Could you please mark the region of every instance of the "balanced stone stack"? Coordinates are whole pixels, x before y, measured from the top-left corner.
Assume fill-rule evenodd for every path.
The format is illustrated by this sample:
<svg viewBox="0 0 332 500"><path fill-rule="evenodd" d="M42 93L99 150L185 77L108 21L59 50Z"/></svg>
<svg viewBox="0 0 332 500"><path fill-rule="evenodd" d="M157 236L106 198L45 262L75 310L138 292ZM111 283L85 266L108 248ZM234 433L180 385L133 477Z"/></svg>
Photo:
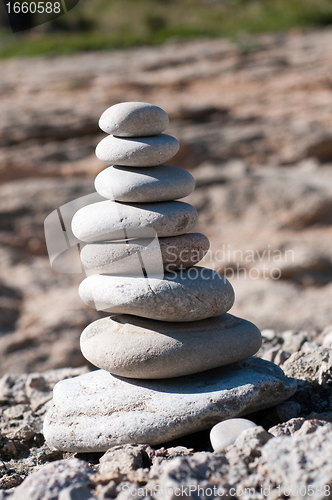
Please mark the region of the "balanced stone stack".
<svg viewBox="0 0 332 500"><path fill-rule="evenodd" d="M74 379L62 381L55 386L53 405L46 416L44 431L48 444L58 449L70 451L103 451L116 444L131 443L157 444L199 430L211 427L219 421L277 404L294 393L296 386L294 381L287 379L279 368L271 363L252 357L261 345L261 332L251 323L226 313L235 302L232 285L218 272L196 265L209 250L209 241L203 234L190 233L198 219L194 206L177 200L190 194L194 188L194 179L187 171L163 164L178 152L179 145L175 138L163 133L168 125L168 116L161 108L147 103L123 103L111 107L102 114L99 125L109 135L98 144L96 152L99 159L114 164L101 172L95 180L95 188L105 200L81 208L72 219L72 232L85 245L81 253L81 259L88 276L80 285L79 294L85 304L113 314L89 325L80 336L83 356L100 369Z"/></svg>

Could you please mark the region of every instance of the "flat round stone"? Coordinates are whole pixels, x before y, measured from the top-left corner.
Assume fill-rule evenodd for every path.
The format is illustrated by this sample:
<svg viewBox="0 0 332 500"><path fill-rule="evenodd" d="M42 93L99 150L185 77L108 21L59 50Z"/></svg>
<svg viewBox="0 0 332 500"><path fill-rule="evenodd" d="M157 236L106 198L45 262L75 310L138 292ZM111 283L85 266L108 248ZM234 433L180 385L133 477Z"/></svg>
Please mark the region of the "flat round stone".
<svg viewBox="0 0 332 500"><path fill-rule="evenodd" d="M158 134L164 131L167 127L169 123L169 119L167 113L158 106L142 102L124 102L112 106L105 110L101 116L99 122L99 127L108 134L124 137L131 137L150 136Z"/></svg>
<svg viewBox="0 0 332 500"><path fill-rule="evenodd" d="M147 443L152 446L211 427L218 421L252 413L278 404L292 396L296 391L297 385L295 380L286 377L277 365L259 358L252 357L238 363L188 376L161 380L137 380L115 376L103 370L96 370L81 376L61 381L55 385L53 393L53 403L46 414L43 431L48 446L64 451L75 452L98 452L105 451L114 446L129 443L134 444Z"/></svg>
<svg viewBox="0 0 332 500"><path fill-rule="evenodd" d="M233 418L220 422L214 426L211 430L210 434L210 438L211 444L215 452L220 453L224 451L227 447L235 443L236 440L242 432L250 428L257 427L255 423L249 420L241 418Z"/></svg>
<svg viewBox="0 0 332 500"><path fill-rule="evenodd" d="M232 286L225 277L213 270L197 266L165 274L164 279L152 278L128 277L104 275L92 275L81 282L79 289L79 295L86 304L96 309L110 312L114 314L129 314L162 321L176 322L195 321L223 314L231 308L234 302L234 292Z"/></svg>
<svg viewBox="0 0 332 500"><path fill-rule="evenodd" d="M121 315L110 318L102 318L90 324L83 332L81 336L81 350L86 359L96 366L116 375L130 378L159 379L188 375L233 363L249 357L256 353L261 345L261 335L256 326L245 320L237 318L229 314L219 316L202 320L176 324L126 315Z"/></svg>
<svg viewBox="0 0 332 500"><path fill-rule="evenodd" d="M125 138L110 136L105 137L97 146L96 151L96 156L101 160L117 165L139 167L146 167L159 165L165 163L176 154L179 148L179 142L173 137L166 134L160 134L158 135L140 138Z"/></svg>
<svg viewBox="0 0 332 500"><path fill-rule="evenodd" d="M165 165L161 165L153 167L127 167L114 165L107 168L97 175L95 182L96 191L105 198L118 201L138 203L143 202L156 202L174 200L187 196L195 189L195 182L193 177L189 172L177 167Z"/></svg>
<svg viewBox="0 0 332 500"><path fill-rule="evenodd" d="M197 222L198 215L196 209L192 206L184 202L174 201L145 204L125 204L108 200L88 205L77 211L72 220L72 230L74 235L80 240L87 242L114 240L132 238L149 237L153 233L161 237L167 237L183 234L191 230Z"/></svg>
<svg viewBox="0 0 332 500"><path fill-rule="evenodd" d="M85 245L81 252L81 259L86 271L98 273L104 273L116 275L122 275L143 276L143 268L148 277L152 274L160 272L160 269L170 271L195 265L202 259L209 249L209 241L207 237L199 233L188 233L183 235L173 237L154 239L135 239L127 241L120 241L93 243Z"/></svg>

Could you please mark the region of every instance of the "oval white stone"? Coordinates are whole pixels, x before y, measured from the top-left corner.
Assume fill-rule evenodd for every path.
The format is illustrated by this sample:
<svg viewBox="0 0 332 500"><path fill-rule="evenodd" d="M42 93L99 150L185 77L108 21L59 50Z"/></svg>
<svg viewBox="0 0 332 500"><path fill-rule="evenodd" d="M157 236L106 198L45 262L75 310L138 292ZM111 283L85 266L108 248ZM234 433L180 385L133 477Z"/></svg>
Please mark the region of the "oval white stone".
<svg viewBox="0 0 332 500"><path fill-rule="evenodd" d="M198 215L196 209L192 206L184 202L174 201L146 204L125 204L108 200L85 206L76 212L72 220L72 230L77 239L87 242L103 241L144 237L150 236L152 229L160 237L176 236L188 232L193 228L197 221ZM150 230L150 234L146 235L147 230Z"/></svg>
<svg viewBox="0 0 332 500"><path fill-rule="evenodd" d="M116 375L131 378L156 379L175 377L197 373L236 362L249 357L256 353L261 345L261 335L257 327L248 321L237 318L229 314L225 314L213 318L177 324L125 315L99 319L88 326L81 335L81 350L86 359L96 366Z"/></svg>
<svg viewBox="0 0 332 500"><path fill-rule="evenodd" d="M100 160L123 166L144 167L155 166L164 163L174 156L179 151L179 142L173 137L166 134L159 134L159 135L140 138L124 138L112 136L105 137L96 147L96 155Z"/></svg>
<svg viewBox="0 0 332 500"><path fill-rule="evenodd" d="M169 119L167 113L158 106L142 102L124 102L112 106L105 110L101 116L99 122L99 126L105 133L123 137L130 137L149 136L158 134L164 131L167 127L169 123Z"/></svg>
<svg viewBox="0 0 332 500"><path fill-rule="evenodd" d="M87 272L96 274L105 273L116 275L120 275L143 276L142 265L149 277L151 271L159 272L161 260L162 260L162 269L169 271L192 266L196 264L202 259L209 249L209 241L207 237L199 233L188 233L183 235L168 238L150 239L135 239L124 242L122 241L91 243L84 246L81 252L81 260Z"/></svg>
<svg viewBox="0 0 332 500"><path fill-rule="evenodd" d="M193 176L188 172L180 168L166 165L162 165L151 167L127 167L114 165L107 168L98 174L95 180L95 187L97 192L105 198L123 202L132 202L136 203L145 202L156 202L174 200L187 196L195 189L195 182Z"/></svg>
<svg viewBox="0 0 332 500"><path fill-rule="evenodd" d="M236 440L241 433L246 430L253 427L258 427L255 423L249 420L241 418L234 418L220 422L214 426L211 430L210 434L210 438L211 444L215 452L220 453L226 449L229 446L235 443Z"/></svg>
<svg viewBox="0 0 332 500"><path fill-rule="evenodd" d="M196 266L186 269L165 274L165 279L132 277L122 277L106 275L92 275L81 282L79 289L79 295L86 304L96 309L110 312L116 314L131 314L142 317L164 321L175 322L195 321L223 314L231 308L234 302L234 291L228 280L218 273L210 269Z"/></svg>

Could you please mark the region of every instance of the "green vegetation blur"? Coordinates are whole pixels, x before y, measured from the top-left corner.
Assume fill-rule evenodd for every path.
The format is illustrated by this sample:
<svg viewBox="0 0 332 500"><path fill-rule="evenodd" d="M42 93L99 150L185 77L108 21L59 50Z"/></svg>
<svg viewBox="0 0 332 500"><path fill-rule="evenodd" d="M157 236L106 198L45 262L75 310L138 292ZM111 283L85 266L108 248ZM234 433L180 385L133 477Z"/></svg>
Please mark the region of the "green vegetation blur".
<svg viewBox="0 0 332 500"><path fill-rule="evenodd" d="M267 32L284 31L297 28L301 29L322 27L332 24L332 0L80 0L79 4L71 11L53 21L23 32L13 34L6 24L3 11L0 32L0 57L68 54L73 52L95 50L108 50L143 45L157 45L171 39L183 40L201 37L227 37L237 41L245 34L255 34Z"/></svg>

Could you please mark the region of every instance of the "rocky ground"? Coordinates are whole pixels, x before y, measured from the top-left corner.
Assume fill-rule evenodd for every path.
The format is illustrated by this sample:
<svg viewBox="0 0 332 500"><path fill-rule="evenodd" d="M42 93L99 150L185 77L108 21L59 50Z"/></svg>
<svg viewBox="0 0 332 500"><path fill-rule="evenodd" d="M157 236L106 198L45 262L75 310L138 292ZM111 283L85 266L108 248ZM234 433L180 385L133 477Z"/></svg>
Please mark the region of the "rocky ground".
<svg viewBox="0 0 332 500"><path fill-rule="evenodd" d="M332 58L332 29L317 32L268 35L235 45L223 40L171 43L159 48L148 48L56 58L6 61L1 64L0 145L0 305L1 407L0 486L3 498L56 498L62 488L60 499L89 498L90 490L98 498L135 498L147 496L132 489L145 486L203 485L205 489L215 484L231 494L230 488L254 487L258 499L260 487L272 489L269 498L283 498L284 489L294 486L290 498L330 498L322 485L331 486L331 386L332 198L332 88L330 70ZM227 274L236 292L236 302L231 312L255 322L264 332L264 343L259 355L282 366L286 373L300 381L298 391L289 402L251 417L266 430L251 431L224 455L211 454L207 433L191 436L156 451L146 446L116 448L102 456L79 456L69 459L64 470L56 460L70 457L47 449L41 433L41 424L55 381L84 372L86 363L79 350L79 336L84 326L103 315L87 308L78 298L77 287L83 274L58 274L49 267L42 223L47 215L63 204L93 191L93 178L104 166L94 157L94 147L103 136L97 126L99 116L110 104L133 100L152 102L164 108L170 117L169 133L177 137L182 147L172 163L190 170L196 179L196 191L187 199L199 210L199 227L211 240L211 250L203 263ZM41 468L20 487L22 480L36 468ZM149 496L168 498L164 491Z"/></svg>
<svg viewBox="0 0 332 500"><path fill-rule="evenodd" d="M129 498L174 499L182 494L181 498L208 498L229 497L243 499L313 498L317 499L332 498L332 458L330 453L332 442L332 329L327 329L318 341L313 341L309 332L294 333L289 330L279 334L272 330L264 330L261 356L280 365L286 374L298 380L298 390L291 399L270 409L247 416L260 426L244 432L233 445L220 454L212 452L208 431L200 432L153 449L147 445L133 445L116 446L104 453L76 454L53 451L44 443L42 432L43 418L52 398L52 386L59 380L85 373L87 368L69 368L19 375L5 375L0 381L1 418L0 423L1 442L0 453L0 499L75 500L116 498L122 500Z"/></svg>

